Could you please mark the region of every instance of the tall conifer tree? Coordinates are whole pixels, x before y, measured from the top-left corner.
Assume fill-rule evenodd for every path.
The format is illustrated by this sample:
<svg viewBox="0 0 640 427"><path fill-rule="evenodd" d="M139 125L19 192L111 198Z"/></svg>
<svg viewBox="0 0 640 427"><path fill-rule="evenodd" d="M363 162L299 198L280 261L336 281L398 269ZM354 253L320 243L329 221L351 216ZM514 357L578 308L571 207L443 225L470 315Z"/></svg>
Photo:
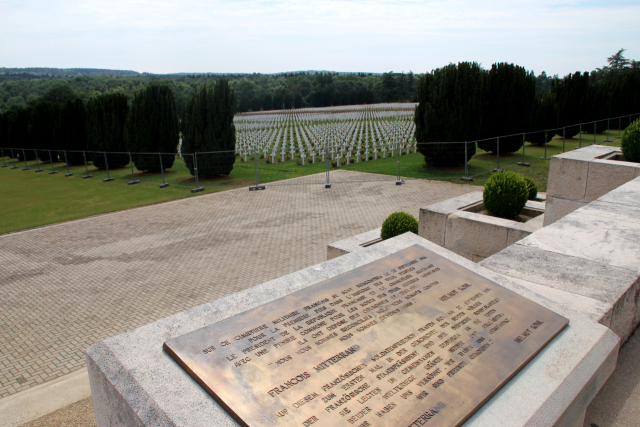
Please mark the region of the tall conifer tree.
<svg viewBox="0 0 640 427"><path fill-rule="evenodd" d="M126 142L128 150L132 153L133 162L137 169L146 172L159 172L163 169L169 169L173 166L179 140L178 121L174 96L170 87L164 84L151 84L145 89L135 95L126 123ZM160 158L157 153L162 153L162 163Z"/></svg>
<svg viewBox="0 0 640 427"><path fill-rule="evenodd" d="M535 76L519 66L507 63L497 63L492 65L486 76L486 84L484 85L482 131L481 139L486 139L478 142L478 147L486 151L494 152L507 153L514 153L522 147L522 134L528 126L535 95ZM497 136L502 136L499 140L499 148Z"/></svg>
<svg viewBox="0 0 640 427"><path fill-rule="evenodd" d="M124 130L128 111L128 100L125 94L117 93L111 93L99 96L91 100L87 106L87 132L88 136L87 149L94 152L87 155L87 161L92 160L94 165L102 170L106 167L104 151L106 153L109 169L124 167L129 164L129 158L126 147Z"/></svg>
<svg viewBox="0 0 640 427"><path fill-rule="evenodd" d="M235 126L233 122L234 114L234 94L226 80L218 80L213 87L209 85L203 85L186 104L183 117L183 127L184 131L182 153L197 153L197 162L199 178L210 178L222 175L228 175L232 171L235 160ZM194 155L187 155L184 160L192 175L195 175Z"/></svg>
<svg viewBox="0 0 640 427"><path fill-rule="evenodd" d="M485 73L477 63L462 62L458 64L452 64L423 75L418 82L418 103L414 118L416 125L415 135L420 153L424 155L428 166L454 166L463 164L475 154L476 148L474 142L467 143L467 156L465 160L465 141L474 141L478 138L482 122L482 93ZM441 142L458 142L455 144L447 144Z"/></svg>

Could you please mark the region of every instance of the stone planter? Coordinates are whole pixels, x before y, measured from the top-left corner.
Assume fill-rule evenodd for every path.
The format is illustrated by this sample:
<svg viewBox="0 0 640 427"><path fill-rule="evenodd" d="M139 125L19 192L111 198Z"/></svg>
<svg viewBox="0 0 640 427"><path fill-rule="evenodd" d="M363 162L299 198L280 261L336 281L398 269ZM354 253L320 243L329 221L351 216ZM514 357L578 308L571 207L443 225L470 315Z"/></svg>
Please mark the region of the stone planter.
<svg viewBox="0 0 640 427"><path fill-rule="evenodd" d="M553 156L551 160L549 173L544 225L550 225L566 215L635 178L640 176L640 164L621 160L621 148L596 145L592 145L577 150Z"/></svg>
<svg viewBox="0 0 640 427"><path fill-rule="evenodd" d="M527 202L523 214L535 217L525 223L486 215L481 213L483 209L482 192L474 192L420 209L419 228L419 235L424 238L450 250L473 261L478 262L494 254L543 227L544 217L544 193L540 193L537 200Z"/></svg>

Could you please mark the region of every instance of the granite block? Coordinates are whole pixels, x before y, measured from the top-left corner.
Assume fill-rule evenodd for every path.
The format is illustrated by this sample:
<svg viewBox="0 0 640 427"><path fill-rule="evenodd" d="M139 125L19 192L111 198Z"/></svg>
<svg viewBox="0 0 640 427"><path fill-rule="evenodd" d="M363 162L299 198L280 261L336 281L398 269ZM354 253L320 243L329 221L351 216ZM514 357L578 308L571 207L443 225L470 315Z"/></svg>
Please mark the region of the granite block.
<svg viewBox="0 0 640 427"><path fill-rule="evenodd" d="M601 160L597 159L589 162L588 179L587 188L584 201L589 202L595 200L600 197L631 180L634 179L635 167L629 162L610 160Z"/></svg>
<svg viewBox="0 0 640 427"><path fill-rule="evenodd" d="M521 240L519 244L543 250L581 258L605 264L626 268L633 271L638 271L640 264L640 224L631 222L616 222L581 211L575 212Z"/></svg>
<svg viewBox="0 0 640 427"><path fill-rule="evenodd" d="M628 269L592 261L582 258L548 251L538 248L516 244L482 261L480 265L508 277L523 280L554 289L600 301L601 304L592 306L597 310L588 314L590 318L610 328L625 342L640 322L640 311L637 305L637 300L640 296L640 275Z"/></svg>
<svg viewBox="0 0 640 427"><path fill-rule="evenodd" d="M550 197L575 200L581 200L585 197L589 166L588 162L579 160L561 155L552 156L550 166L547 193L547 203Z"/></svg>
<svg viewBox="0 0 640 427"><path fill-rule="evenodd" d="M598 199L599 201L612 203L616 204L636 207L640 207L640 178L635 178L635 179L602 196Z"/></svg>
<svg viewBox="0 0 640 427"><path fill-rule="evenodd" d="M438 203L420 209L419 218L419 230L418 235L441 246L445 246L445 238L446 220L449 214L456 212L460 209L483 200L483 192L472 192Z"/></svg>

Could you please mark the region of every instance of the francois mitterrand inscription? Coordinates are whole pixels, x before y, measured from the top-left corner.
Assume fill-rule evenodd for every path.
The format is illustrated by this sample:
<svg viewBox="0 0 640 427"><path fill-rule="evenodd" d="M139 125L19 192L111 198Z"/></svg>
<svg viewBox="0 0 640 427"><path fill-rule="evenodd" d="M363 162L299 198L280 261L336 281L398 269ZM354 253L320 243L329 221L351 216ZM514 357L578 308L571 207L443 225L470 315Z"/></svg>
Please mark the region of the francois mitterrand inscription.
<svg viewBox="0 0 640 427"><path fill-rule="evenodd" d="M166 342L163 348L243 426L355 426L457 426L463 423L568 324L567 319L435 253L416 245L366 265L235 316Z"/></svg>

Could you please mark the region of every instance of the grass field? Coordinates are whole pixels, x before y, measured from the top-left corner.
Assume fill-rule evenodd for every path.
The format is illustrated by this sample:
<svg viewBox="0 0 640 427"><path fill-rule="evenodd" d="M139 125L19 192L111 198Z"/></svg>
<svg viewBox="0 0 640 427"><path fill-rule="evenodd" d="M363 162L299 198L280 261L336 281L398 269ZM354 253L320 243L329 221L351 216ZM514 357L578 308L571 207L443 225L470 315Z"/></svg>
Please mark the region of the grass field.
<svg viewBox="0 0 640 427"><path fill-rule="evenodd" d="M223 179L201 180L200 185L205 187L204 192L192 194L189 189L195 187L195 180L190 174L183 161L178 159L164 179L171 185L162 189L158 188L163 179L161 174L147 174L134 170L135 179L143 181L136 185L127 185L132 179L130 168L122 168L109 173L116 181L102 182L107 176L106 171L88 167L92 178L82 179L85 174L85 167L71 167L72 176L65 178L66 166L62 163L54 163L54 170L59 170L58 174L49 174L51 164L41 165L43 171L35 174L36 162L28 162L29 170L23 171L24 163L15 163L20 168L14 169L8 167L0 169L0 233L4 233L105 213L241 187L247 187L255 183L254 161L243 162L238 157L230 176ZM525 159L532 167L523 167L515 165L522 159L521 152L500 156L500 167L504 170L512 170L532 178L538 183L539 191L546 191L549 161L540 159L544 154L544 147L537 147L527 144L525 148ZM422 154L401 155L401 177L407 178L447 180L465 185L459 178L463 175L463 168L438 169L426 169ZM292 161L267 165L264 160L258 160L259 183L266 183L325 172L324 162L301 166ZM468 165L468 174L474 177L473 185L484 185L496 164L496 155L478 150ZM396 176L397 161L395 157L342 166L348 170ZM562 152L562 137L556 137L547 147L549 157ZM607 135L596 135L596 143L619 146L621 140L613 138L618 132L612 130L610 143L602 142ZM579 146L579 140L566 140L565 149L569 151ZM593 135L583 135L583 146L593 143ZM12 166L13 162L5 158L7 165Z"/></svg>

